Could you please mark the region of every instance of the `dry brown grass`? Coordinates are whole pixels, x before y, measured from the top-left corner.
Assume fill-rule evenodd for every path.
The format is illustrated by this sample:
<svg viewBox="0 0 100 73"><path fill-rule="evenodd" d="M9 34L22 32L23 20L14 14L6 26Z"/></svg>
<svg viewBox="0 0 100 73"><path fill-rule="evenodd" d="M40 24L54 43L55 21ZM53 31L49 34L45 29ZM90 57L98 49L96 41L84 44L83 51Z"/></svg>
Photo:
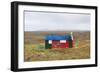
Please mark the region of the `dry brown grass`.
<svg viewBox="0 0 100 73"><path fill-rule="evenodd" d="M89 36L89 32L74 32L75 43L77 43L77 48L76 45L72 48L62 49L45 49L44 46L44 35L48 34L48 32L43 33L43 32L34 33L32 32L26 32L25 35L25 44L24 48L25 46L24 51L24 61L42 61L57 60L63 60L78 59L85 59L90 58L90 45ZM65 34L65 32L61 33L63 32L59 33L60 34ZM41 45L42 47L39 46ZM56 33L58 33L57 31Z"/></svg>

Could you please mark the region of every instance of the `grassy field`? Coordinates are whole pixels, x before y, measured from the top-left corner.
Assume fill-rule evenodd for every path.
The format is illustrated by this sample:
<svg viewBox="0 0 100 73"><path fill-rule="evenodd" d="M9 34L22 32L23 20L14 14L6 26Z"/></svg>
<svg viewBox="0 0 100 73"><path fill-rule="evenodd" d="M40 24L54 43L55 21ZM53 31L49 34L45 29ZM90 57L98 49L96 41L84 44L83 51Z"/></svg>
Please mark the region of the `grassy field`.
<svg viewBox="0 0 100 73"><path fill-rule="evenodd" d="M56 60L63 60L78 59L85 59L90 58L90 32L88 31L73 32L74 39L75 43L73 48L57 49L45 49L45 45L44 42L45 44L44 40L44 36L48 34L62 34L60 35L70 34L70 32L62 31L52 31L54 32L49 31L45 32L47 31L40 31L42 32L38 31L39 32L35 31L37 32L25 32L24 34L25 38L23 39L25 39L24 44L25 42L24 49L24 61L28 62L31 61L41 61Z"/></svg>

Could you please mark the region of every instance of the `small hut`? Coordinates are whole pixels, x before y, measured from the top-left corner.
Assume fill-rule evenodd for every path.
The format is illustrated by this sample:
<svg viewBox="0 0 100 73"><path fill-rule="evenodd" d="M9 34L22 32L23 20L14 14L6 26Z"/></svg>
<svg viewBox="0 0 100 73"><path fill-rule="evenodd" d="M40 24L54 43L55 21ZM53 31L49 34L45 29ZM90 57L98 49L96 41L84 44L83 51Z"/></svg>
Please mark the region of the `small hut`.
<svg viewBox="0 0 100 73"><path fill-rule="evenodd" d="M62 48L60 49L67 48L72 48L73 46L73 39L72 35L46 35L45 40L45 47L46 49L57 48Z"/></svg>

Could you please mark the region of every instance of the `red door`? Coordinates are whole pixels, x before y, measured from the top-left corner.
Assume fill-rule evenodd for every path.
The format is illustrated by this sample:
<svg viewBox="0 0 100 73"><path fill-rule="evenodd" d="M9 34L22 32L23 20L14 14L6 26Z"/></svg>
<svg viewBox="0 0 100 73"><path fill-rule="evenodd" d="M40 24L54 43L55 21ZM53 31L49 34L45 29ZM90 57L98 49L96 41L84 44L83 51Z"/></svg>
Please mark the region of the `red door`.
<svg viewBox="0 0 100 73"><path fill-rule="evenodd" d="M66 48L69 48L69 41L66 41Z"/></svg>

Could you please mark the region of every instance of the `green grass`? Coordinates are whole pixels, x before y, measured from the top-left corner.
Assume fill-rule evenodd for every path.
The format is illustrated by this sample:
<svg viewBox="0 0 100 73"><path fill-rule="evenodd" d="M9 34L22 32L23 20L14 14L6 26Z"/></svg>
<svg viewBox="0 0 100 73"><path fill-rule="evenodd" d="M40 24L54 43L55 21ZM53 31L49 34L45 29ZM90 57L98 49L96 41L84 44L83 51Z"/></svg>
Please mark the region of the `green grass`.
<svg viewBox="0 0 100 73"><path fill-rule="evenodd" d="M25 56L25 61L41 61L56 60L63 60L78 59L85 59L90 58L90 53L89 46L84 46L80 48L74 48L76 47L72 48L69 48L65 49L67 48L63 49L47 49L43 48L44 46L44 44L42 43L37 45L35 44L25 44L25 51L24 58ZM40 46L41 44L41 48Z"/></svg>
<svg viewBox="0 0 100 73"><path fill-rule="evenodd" d="M90 49L91 51L90 46L90 32L88 31L84 32L78 31L80 32L76 31L78 32L73 32L74 39L75 43L75 46L73 48L63 49L45 49L44 44L45 43L44 39L45 41L44 37L49 34L55 33L56 34L64 35L66 34L70 34L70 32L66 31L44 31L46 32L42 31L41 32L39 31L34 32L36 31L32 32L25 32L25 36L24 39L25 39L24 44L25 42L24 47L24 51L25 49L24 54L24 61L28 62L31 61L42 61L57 60L70 60L74 59L72 60L77 59L86 59L90 58Z"/></svg>

